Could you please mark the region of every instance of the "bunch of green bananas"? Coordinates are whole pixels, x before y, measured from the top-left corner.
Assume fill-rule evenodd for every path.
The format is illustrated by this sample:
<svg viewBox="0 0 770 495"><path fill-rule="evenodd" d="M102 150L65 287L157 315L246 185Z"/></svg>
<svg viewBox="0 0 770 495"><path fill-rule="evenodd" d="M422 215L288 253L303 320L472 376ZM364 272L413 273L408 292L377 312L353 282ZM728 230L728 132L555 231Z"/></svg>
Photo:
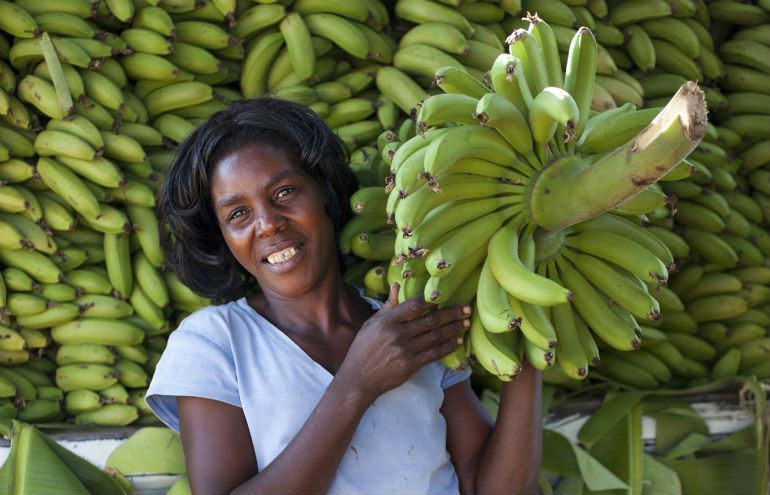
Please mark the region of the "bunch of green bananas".
<svg viewBox="0 0 770 495"><path fill-rule="evenodd" d="M556 358L567 375L577 379L585 378L589 364L599 364L599 355L591 331L615 349L626 351L640 347L641 332L635 318L656 320L660 315L658 302L648 291L647 284L665 284L673 255L662 241L622 216L657 210L665 205L665 195L647 187L668 172L680 176L679 162L696 146L705 128L705 105L698 90L687 85L665 110L617 112L590 116L597 48L591 31L582 27L572 40L564 76L552 28L537 16L528 16L529 28L516 30L508 39L510 53L497 56L488 74L489 86L466 71L442 68L435 80L447 93L429 97L418 110L417 125L420 134L397 147L391 162L392 179L385 207L390 220L396 225L395 262L409 264L410 278L402 286L401 299L421 293L430 301L443 305L476 286L474 317L470 332L469 346L444 360L453 368L465 365L469 351L488 372L508 381L520 371L522 355L541 370L552 366ZM649 152L656 153L642 157L639 142ZM445 74L454 74L449 85ZM591 183L581 183L588 174Z"/></svg>

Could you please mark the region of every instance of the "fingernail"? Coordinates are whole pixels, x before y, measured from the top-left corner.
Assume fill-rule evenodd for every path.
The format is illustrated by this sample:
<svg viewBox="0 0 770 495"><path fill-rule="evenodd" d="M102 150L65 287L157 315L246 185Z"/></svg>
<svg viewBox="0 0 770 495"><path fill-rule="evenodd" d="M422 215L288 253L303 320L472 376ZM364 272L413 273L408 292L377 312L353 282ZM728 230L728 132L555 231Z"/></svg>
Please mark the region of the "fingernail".
<svg viewBox="0 0 770 495"><path fill-rule="evenodd" d="M456 341L458 345L462 345L464 341L462 337L459 337Z"/></svg>
<svg viewBox="0 0 770 495"><path fill-rule="evenodd" d="M472 309L471 306L467 305L462 308L463 313L467 315L471 314Z"/></svg>
<svg viewBox="0 0 770 495"><path fill-rule="evenodd" d="M463 319L463 327L465 328L469 328L471 325L471 323L469 319L465 319L464 321Z"/></svg>

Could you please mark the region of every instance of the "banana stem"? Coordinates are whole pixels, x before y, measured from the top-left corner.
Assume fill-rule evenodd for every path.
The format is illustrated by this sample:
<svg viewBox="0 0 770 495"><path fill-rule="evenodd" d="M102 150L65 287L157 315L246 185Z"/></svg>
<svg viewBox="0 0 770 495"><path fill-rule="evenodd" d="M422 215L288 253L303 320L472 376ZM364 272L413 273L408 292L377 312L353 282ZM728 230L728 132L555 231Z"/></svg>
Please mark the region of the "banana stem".
<svg viewBox="0 0 770 495"><path fill-rule="evenodd" d="M704 136L707 122L705 97L695 82L686 82L666 106L641 133L600 160L591 165L574 155L565 156L544 169L533 184L530 200L530 214L533 221L546 230L560 229L593 217L618 206L648 187L670 171L696 147Z"/></svg>
<svg viewBox="0 0 770 495"><path fill-rule="evenodd" d="M71 115L73 108L73 103L70 91L67 85L65 76L56 51L50 38L47 32L44 32L39 41L44 58L48 66L52 80L59 102L59 106L65 115Z"/></svg>

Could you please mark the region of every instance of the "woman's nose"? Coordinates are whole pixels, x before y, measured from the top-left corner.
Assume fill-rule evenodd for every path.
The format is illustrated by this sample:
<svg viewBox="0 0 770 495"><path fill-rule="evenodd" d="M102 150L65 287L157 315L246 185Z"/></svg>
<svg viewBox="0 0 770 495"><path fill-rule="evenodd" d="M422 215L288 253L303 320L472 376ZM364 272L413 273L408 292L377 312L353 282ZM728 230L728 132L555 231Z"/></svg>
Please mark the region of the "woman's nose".
<svg viewBox="0 0 770 495"><path fill-rule="evenodd" d="M262 238L269 237L285 229L287 222L286 218L279 212L272 210L259 212L255 227L255 236Z"/></svg>

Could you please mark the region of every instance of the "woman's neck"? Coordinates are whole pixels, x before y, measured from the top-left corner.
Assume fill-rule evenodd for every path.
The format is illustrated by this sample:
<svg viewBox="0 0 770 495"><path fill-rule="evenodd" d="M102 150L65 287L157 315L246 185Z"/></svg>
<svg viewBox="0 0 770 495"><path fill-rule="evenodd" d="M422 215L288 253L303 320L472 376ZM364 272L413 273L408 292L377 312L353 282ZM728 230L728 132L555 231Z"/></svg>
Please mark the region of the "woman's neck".
<svg viewBox="0 0 770 495"><path fill-rule="evenodd" d="M250 298L249 304L278 328L283 330L297 333L330 336L336 331L353 328L357 330L361 324L372 312L370 305L361 298L357 290L345 283L341 275L332 277L312 291L289 298L273 293L261 292Z"/></svg>

